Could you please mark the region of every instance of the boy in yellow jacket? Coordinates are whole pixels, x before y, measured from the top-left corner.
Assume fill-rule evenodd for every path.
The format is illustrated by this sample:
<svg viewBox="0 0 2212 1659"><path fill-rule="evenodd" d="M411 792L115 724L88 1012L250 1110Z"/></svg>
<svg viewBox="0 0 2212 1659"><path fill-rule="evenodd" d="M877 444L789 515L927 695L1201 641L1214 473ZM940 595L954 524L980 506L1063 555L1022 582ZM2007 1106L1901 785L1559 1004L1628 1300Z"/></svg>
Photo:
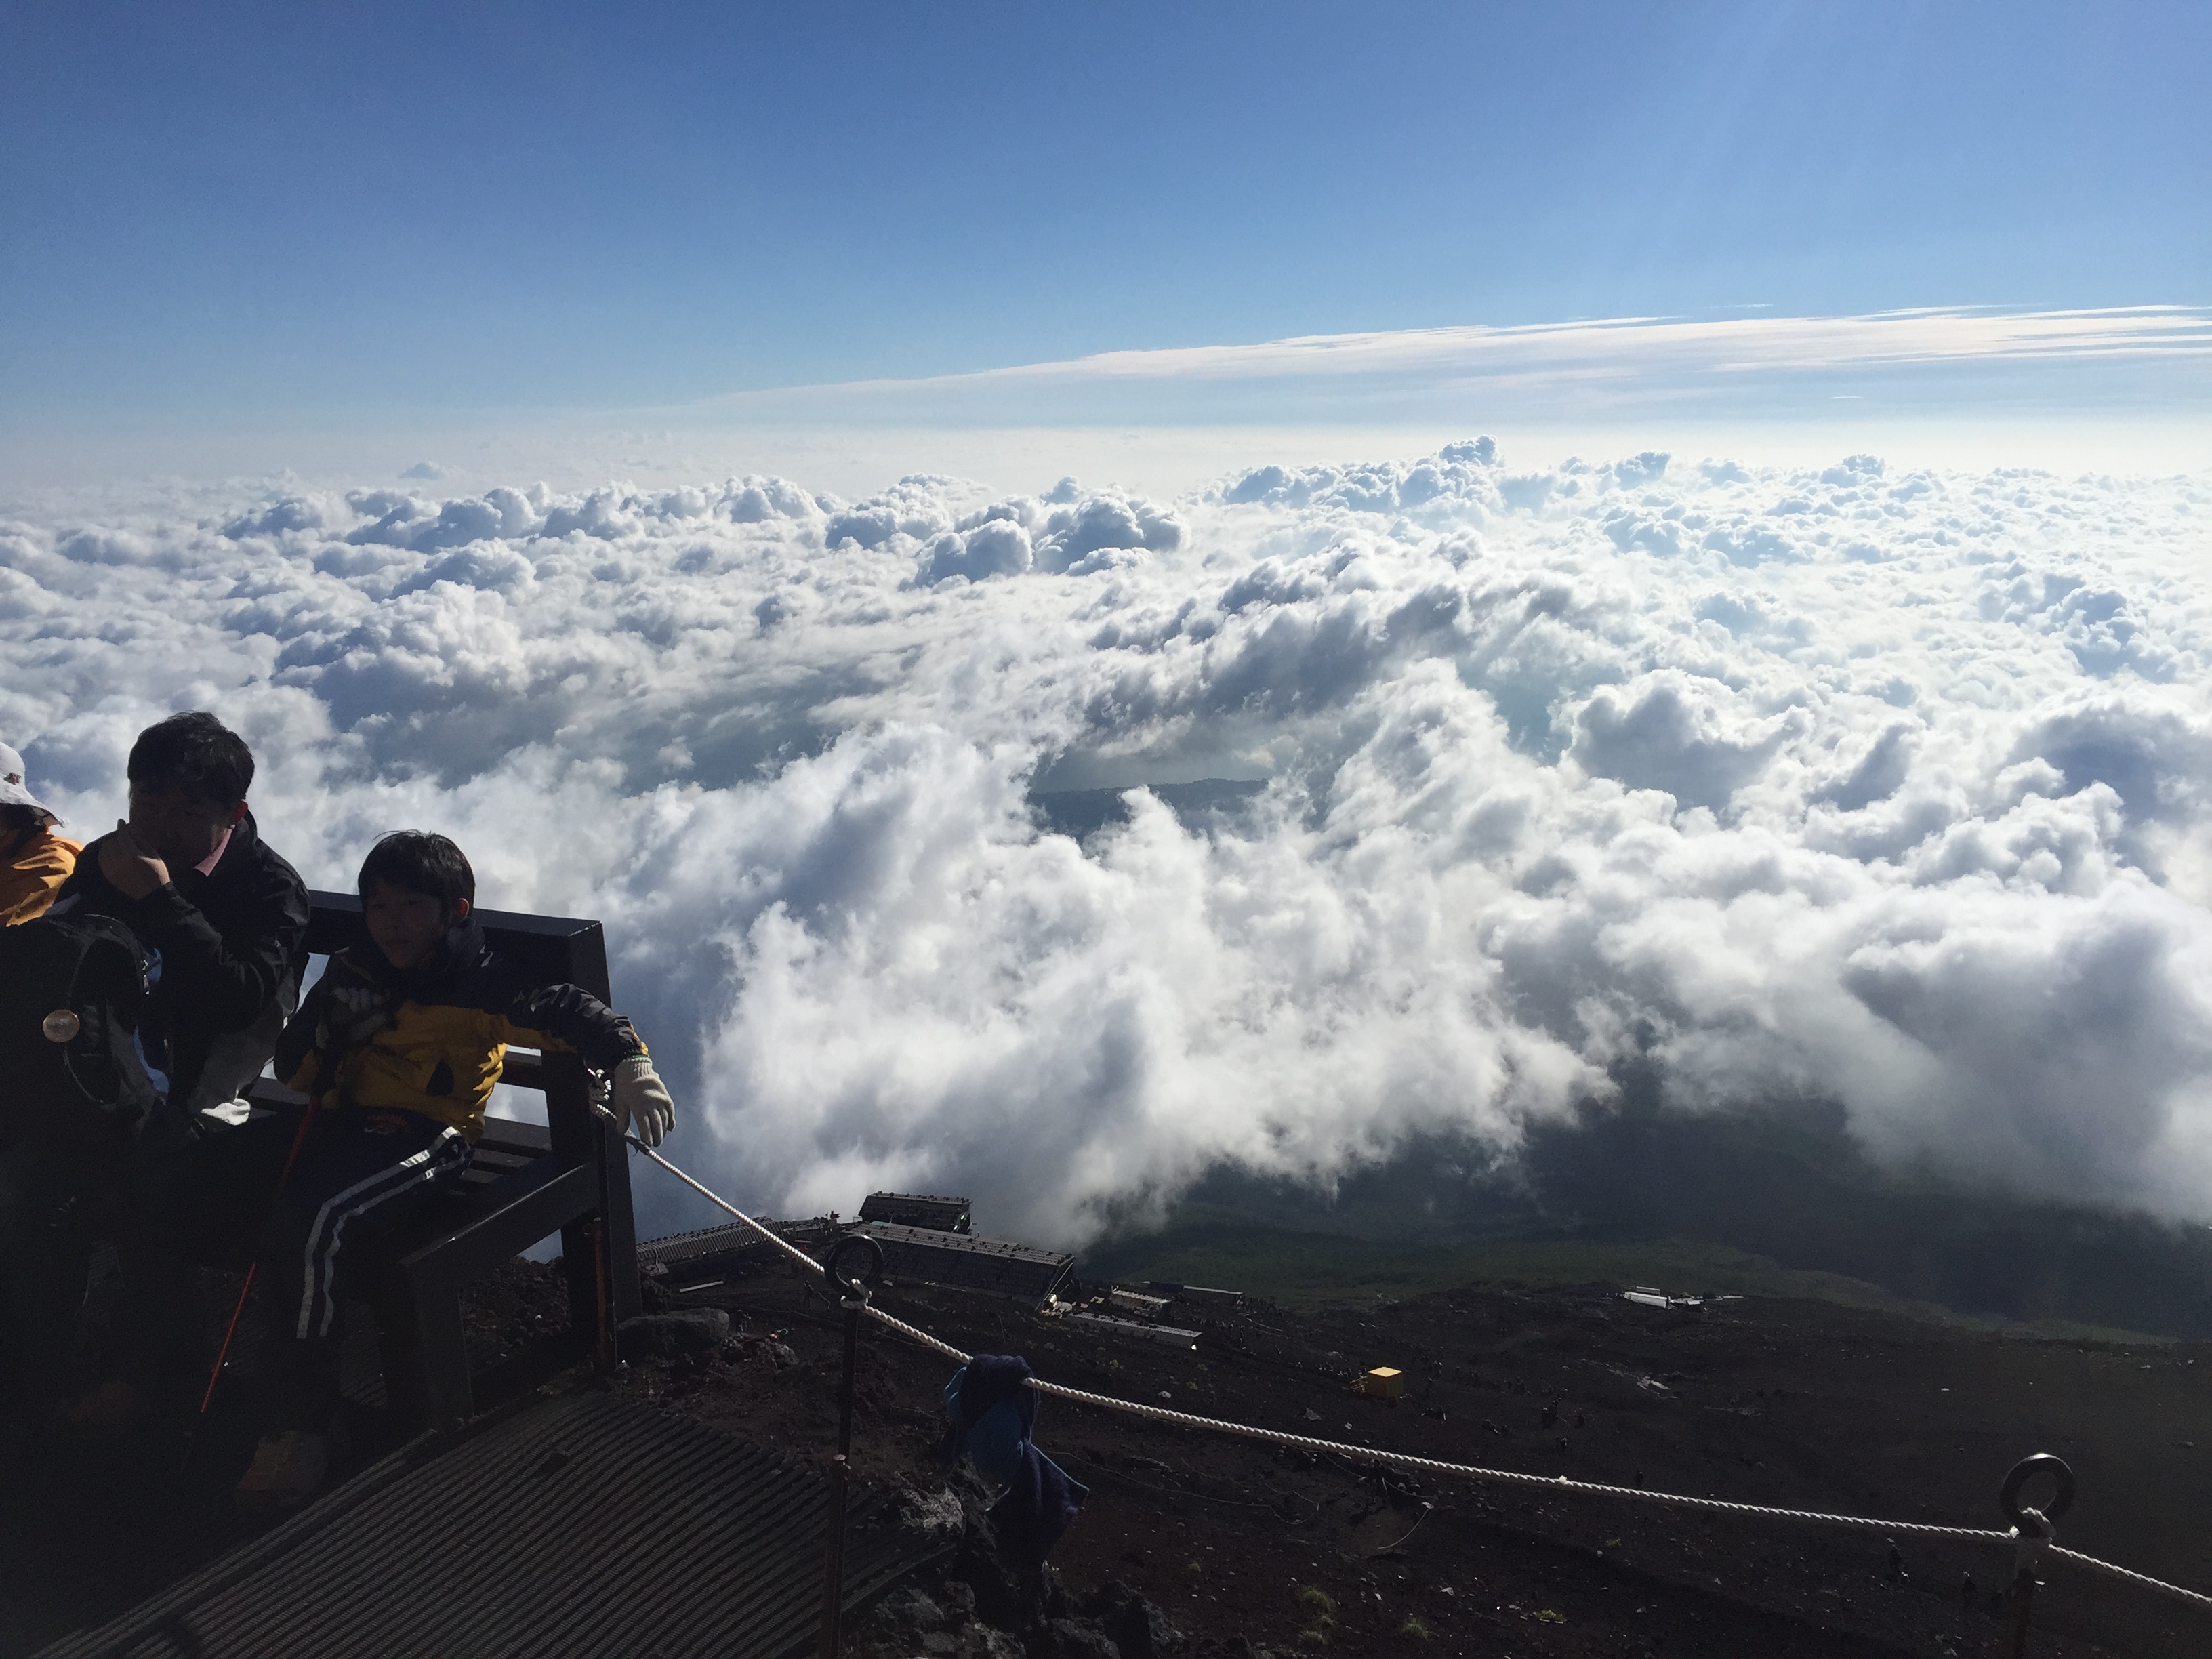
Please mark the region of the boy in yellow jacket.
<svg viewBox="0 0 2212 1659"><path fill-rule="evenodd" d="M673 1106L630 1022L574 985L538 986L491 952L472 917L475 878L459 848L443 836L410 831L384 836L369 853L358 878L370 945L335 956L278 1040L276 1075L309 1095L314 1121L269 1214L258 1256L272 1296L261 1362L274 1419L238 1489L246 1502L286 1508L313 1495L326 1478L338 1397L334 1304L382 1233L466 1169L508 1045L574 1050L612 1079L615 1107L641 1140L656 1145L672 1124Z"/></svg>

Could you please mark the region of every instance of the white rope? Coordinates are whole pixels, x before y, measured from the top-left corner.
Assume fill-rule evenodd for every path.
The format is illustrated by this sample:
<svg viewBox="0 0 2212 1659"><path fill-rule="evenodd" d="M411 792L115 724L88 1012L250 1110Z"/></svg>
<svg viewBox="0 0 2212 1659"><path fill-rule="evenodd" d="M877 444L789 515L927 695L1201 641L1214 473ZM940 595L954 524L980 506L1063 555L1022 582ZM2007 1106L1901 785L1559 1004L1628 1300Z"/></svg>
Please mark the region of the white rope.
<svg viewBox="0 0 2212 1659"><path fill-rule="evenodd" d="M827 1268L796 1246L722 1198L626 1131L622 1136L629 1144L728 1214L753 1231L816 1277L827 1277ZM973 1357L870 1304L863 1309L870 1316L924 1346L964 1366ZM613 1114L601 1105L592 1109L611 1122L619 1123Z"/></svg>
<svg viewBox="0 0 2212 1659"><path fill-rule="evenodd" d="M1698 1497L1453 1463L1407 1454L1358 1446L1179 1413L1137 1402L1124 1401L1032 1378L1030 1385L1042 1393L1191 1428L1208 1430L1304 1449L1343 1455L1437 1475L1504 1483L1559 1492L1598 1494L1682 1506L1718 1512L1760 1515L1896 1533L2010 1542L2010 1533L1768 1507Z"/></svg>
<svg viewBox="0 0 2212 1659"><path fill-rule="evenodd" d="M1780 1519L1907 1535L2005 1543L2015 1541L2018 1532L1948 1526L1781 1508L1448 1462L1407 1454L1352 1445L1193 1414L1087 1392L1031 1376L1027 1384L1038 1393L1183 1427L1253 1439L1304 1450L1340 1455L1449 1478L1500 1483L1559 1493L1598 1495L1712 1512ZM732 1205L628 1133L623 1137L640 1152L818 1277L827 1277L825 1266ZM2211 1609L2212 1597L2053 1544L2048 1553L2092 1571ZM863 1309L872 1318L963 1366L973 1356L868 1303ZM617 1121L602 1107L593 1108L611 1121Z"/></svg>
<svg viewBox="0 0 2212 1659"><path fill-rule="evenodd" d="M2064 1559L2080 1566L2141 1587L2167 1595L2212 1610L2212 1596L2188 1589L2054 1544L2048 1546L2048 1554Z"/></svg>

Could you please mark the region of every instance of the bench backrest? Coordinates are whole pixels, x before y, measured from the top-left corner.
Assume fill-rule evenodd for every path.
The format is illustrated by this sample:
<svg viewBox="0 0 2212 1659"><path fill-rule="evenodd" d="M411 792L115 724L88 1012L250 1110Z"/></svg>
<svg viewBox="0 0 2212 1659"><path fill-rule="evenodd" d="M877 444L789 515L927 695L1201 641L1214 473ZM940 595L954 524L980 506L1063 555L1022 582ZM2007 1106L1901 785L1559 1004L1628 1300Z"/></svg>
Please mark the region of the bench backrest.
<svg viewBox="0 0 2212 1659"><path fill-rule="evenodd" d="M571 983L611 1004L604 931L599 921L479 909L474 915L493 947L543 983ZM354 895L317 890L310 893L311 917L307 948L312 954L328 955L368 941L361 901Z"/></svg>

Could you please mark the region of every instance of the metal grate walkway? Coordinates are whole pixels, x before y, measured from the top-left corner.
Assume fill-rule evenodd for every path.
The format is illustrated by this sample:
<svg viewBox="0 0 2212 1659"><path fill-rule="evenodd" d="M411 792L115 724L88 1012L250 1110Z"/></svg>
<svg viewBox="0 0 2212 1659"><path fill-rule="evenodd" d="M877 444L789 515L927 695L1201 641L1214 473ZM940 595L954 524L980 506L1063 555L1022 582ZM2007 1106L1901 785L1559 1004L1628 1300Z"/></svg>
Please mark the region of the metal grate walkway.
<svg viewBox="0 0 2212 1659"><path fill-rule="evenodd" d="M609 1395L589 1392L540 1401L450 1446L427 1436L373 1466L296 1516L104 1626L52 1643L37 1659L381 1659L408 1654L479 1659L782 1659L814 1641L819 1614L825 1535L826 1484L818 1474L716 1431ZM943 1547L896 1527L881 1502L855 1505L848 1537L844 1581L848 1606L870 1599Z"/></svg>

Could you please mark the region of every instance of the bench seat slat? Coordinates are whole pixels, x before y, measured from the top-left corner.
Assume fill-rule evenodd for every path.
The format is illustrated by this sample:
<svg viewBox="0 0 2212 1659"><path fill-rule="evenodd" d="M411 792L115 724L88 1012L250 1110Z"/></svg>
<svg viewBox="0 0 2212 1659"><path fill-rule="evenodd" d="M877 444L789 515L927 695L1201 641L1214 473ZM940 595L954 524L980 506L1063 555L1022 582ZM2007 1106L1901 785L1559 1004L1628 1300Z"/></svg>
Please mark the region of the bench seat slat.
<svg viewBox="0 0 2212 1659"><path fill-rule="evenodd" d="M592 1170L583 1165L559 1171L548 1162L490 1183L435 1213L439 1230L403 1253L394 1266L404 1275L414 1273L435 1256L462 1282L478 1276L568 1223L592 1212L596 1197Z"/></svg>

